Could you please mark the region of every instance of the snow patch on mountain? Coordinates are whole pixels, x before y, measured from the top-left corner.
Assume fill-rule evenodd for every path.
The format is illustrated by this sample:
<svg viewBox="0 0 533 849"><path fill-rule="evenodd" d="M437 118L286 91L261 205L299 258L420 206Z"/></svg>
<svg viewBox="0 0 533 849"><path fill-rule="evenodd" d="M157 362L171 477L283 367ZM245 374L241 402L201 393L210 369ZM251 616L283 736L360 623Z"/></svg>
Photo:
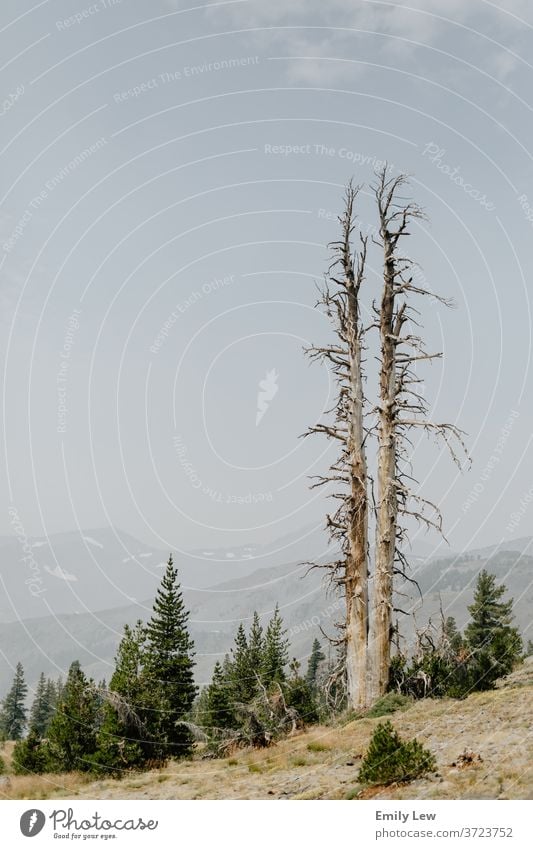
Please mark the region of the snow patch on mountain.
<svg viewBox="0 0 533 849"><path fill-rule="evenodd" d="M65 571L58 565L55 569L51 569L48 565L45 565L45 570L51 575L59 579L69 582L75 582L78 580L76 576Z"/></svg>
<svg viewBox="0 0 533 849"><path fill-rule="evenodd" d="M104 547L103 544L98 541L92 537L88 536L82 536L83 540L88 543L92 545L101 549L105 548Z"/></svg>

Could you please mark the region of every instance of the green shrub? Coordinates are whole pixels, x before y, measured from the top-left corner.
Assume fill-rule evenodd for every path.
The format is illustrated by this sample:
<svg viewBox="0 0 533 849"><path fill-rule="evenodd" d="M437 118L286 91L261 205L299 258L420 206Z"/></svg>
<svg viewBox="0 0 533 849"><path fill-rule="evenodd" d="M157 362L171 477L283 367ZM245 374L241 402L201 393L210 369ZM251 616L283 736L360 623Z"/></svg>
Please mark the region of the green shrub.
<svg viewBox="0 0 533 849"><path fill-rule="evenodd" d="M66 772L75 770L86 771L90 768L90 757L94 754L96 743L96 727L99 715L100 705L92 682L87 679L78 661L74 661L70 666L67 679L61 699L48 729L46 746L48 771L59 772Z"/></svg>
<svg viewBox="0 0 533 849"><path fill-rule="evenodd" d="M390 721L379 724L376 728L359 772L359 781L364 784L371 785L379 784L385 785L397 782L411 781L436 769L436 764L432 753L427 750L415 739L408 741L402 741Z"/></svg>
<svg viewBox="0 0 533 849"><path fill-rule="evenodd" d="M2 757L0 755L0 775L4 773L5 773L6 767L5 768L5 763Z"/></svg>
<svg viewBox="0 0 533 849"><path fill-rule="evenodd" d="M471 618L462 636L452 616L443 621L441 630L429 626L417 635L417 647L413 657L409 658L402 653L392 657L388 688L392 691L396 691L415 698L438 698L442 697L463 698L473 692L493 689L498 679L509 674L516 664L520 662L522 653L522 639L517 629L512 626L513 614L513 600L502 601L507 587L497 585L495 576L482 569L479 575L475 589L473 602L468 608ZM532 649L533 645L526 648L526 654Z"/></svg>
<svg viewBox="0 0 533 849"><path fill-rule="evenodd" d="M501 601L506 592L506 586L496 584L496 576L482 570L479 574L475 590L473 603L468 608L472 620L465 630L465 637L471 658L471 670L472 688L478 690L488 690L494 687L497 679L508 675L519 660L522 652L522 640L518 630L511 625L513 618L513 600Z"/></svg>
<svg viewBox="0 0 533 849"><path fill-rule="evenodd" d="M389 692L375 702L371 709L367 712L366 716L372 718L376 718L393 713L399 710L404 710L411 705L412 701L409 697L397 692Z"/></svg>
<svg viewBox="0 0 533 849"><path fill-rule="evenodd" d="M31 729L26 738L17 742L13 750L12 763L13 772L18 775L33 774L41 774L50 770L49 757L46 744L42 742L39 736L35 730Z"/></svg>
<svg viewBox="0 0 533 849"><path fill-rule="evenodd" d="M317 703L312 690L306 680L298 675L295 675L285 684L284 691L285 700L288 707L296 710L301 721L304 725L314 724L319 722L319 711Z"/></svg>
<svg viewBox="0 0 533 849"><path fill-rule="evenodd" d="M316 752L316 753L329 751L331 747L318 741L311 741L307 746L307 750L311 752Z"/></svg>

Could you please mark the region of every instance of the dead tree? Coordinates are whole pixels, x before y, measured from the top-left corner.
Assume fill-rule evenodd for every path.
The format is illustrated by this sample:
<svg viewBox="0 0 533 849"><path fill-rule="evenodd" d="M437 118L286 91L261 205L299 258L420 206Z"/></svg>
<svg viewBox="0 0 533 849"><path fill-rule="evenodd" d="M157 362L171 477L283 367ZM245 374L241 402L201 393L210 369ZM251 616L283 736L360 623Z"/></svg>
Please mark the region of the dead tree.
<svg viewBox="0 0 533 849"><path fill-rule="evenodd" d="M378 175L377 185L373 187L377 204L379 236L373 240L383 251L383 285L380 305L374 307L380 340L379 402L376 409L378 450L375 560L369 651L369 687L372 702L385 693L389 680L392 632L394 575L399 574L408 579L405 545L408 541L408 522L414 520L442 533L442 518L438 507L415 491L416 484L409 461L413 432L421 429L447 445L454 460L460 465L458 454L465 450L461 432L454 424L435 422L428 419L428 407L420 387L421 381L416 372L416 363L440 358L442 353L428 353L421 338L417 333L419 313L412 304L417 296L427 296L449 306L449 302L429 290L420 278L417 266L402 250L402 242L414 220L424 218L419 206L401 196L407 181L405 174L393 178L386 166Z"/></svg>
<svg viewBox="0 0 533 849"><path fill-rule="evenodd" d="M341 238L329 246L333 249L333 259L322 290L319 303L332 323L336 339L333 344L322 347L311 347L307 352L312 359L326 360L334 375L339 389L332 423L318 423L305 434L319 433L338 442L339 453L326 476L319 476L314 486L334 485L335 490L329 495L339 502L335 511L326 517L331 539L340 545L339 558L328 565L332 580L342 587L346 603L346 617L342 625L341 641L345 642L347 700L350 707L360 709L367 706L368 586L368 478L365 448L363 374L362 367L364 336L360 307L360 289L364 279L367 247L367 239L360 234L359 251L353 252L352 241L355 224L354 204L359 190L350 183L346 189L344 213L340 218Z"/></svg>

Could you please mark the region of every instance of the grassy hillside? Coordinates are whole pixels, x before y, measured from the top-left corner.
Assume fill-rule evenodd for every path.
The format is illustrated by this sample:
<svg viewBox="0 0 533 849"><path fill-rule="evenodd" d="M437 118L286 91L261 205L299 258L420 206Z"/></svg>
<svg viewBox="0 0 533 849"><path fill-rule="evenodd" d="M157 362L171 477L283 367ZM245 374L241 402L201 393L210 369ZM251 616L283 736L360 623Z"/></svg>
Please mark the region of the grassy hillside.
<svg viewBox="0 0 533 849"><path fill-rule="evenodd" d="M359 719L333 726L318 726L285 739L269 749L238 752L224 760L204 759L200 751L194 761L169 764L165 769L142 774L131 774L121 780L92 781L77 774L35 777L8 777L0 780L0 793L4 798L171 799L357 799L362 789L357 784L358 768L378 719ZM428 700L415 703L403 712L392 715L393 723L403 737L416 737L435 754L438 773L409 784L363 791L362 796L389 799L533 799L533 659L529 659L494 692L474 694L464 701ZM472 764L461 766L458 760L466 748L477 756ZM2 754L8 763L11 746Z"/></svg>

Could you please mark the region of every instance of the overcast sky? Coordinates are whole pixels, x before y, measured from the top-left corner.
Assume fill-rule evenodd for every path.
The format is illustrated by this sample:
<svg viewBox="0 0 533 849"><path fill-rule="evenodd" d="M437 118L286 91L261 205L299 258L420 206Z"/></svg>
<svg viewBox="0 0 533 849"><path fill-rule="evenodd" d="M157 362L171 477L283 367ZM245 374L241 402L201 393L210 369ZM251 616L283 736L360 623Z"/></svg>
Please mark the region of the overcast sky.
<svg viewBox="0 0 533 849"><path fill-rule="evenodd" d="M298 436L332 404L333 390L326 370L305 360L302 346L328 340L328 322L315 308L316 286L327 266L345 182L370 183L380 162L412 175L411 192L429 218L413 228L408 248L429 287L457 302L454 311L422 303L428 348L444 350L444 360L423 372L433 415L467 430L474 466L462 475L432 443L415 443L413 466L427 496L441 503L450 545L473 547L533 533L531 303L533 221L532 72L533 8L528 0L409 0L400 3L359 0L188 3L132 0L87 2L3 0L1 9L0 182L1 350L3 373L2 534L11 533L9 507L15 507L28 534L112 525L166 548L266 542L323 518L324 495L309 488L308 476L324 469L335 446ZM379 294L380 256L372 251L364 295L366 309ZM368 189L362 190L359 214L361 229L369 233L375 221ZM375 390L370 357L368 390Z"/></svg>

